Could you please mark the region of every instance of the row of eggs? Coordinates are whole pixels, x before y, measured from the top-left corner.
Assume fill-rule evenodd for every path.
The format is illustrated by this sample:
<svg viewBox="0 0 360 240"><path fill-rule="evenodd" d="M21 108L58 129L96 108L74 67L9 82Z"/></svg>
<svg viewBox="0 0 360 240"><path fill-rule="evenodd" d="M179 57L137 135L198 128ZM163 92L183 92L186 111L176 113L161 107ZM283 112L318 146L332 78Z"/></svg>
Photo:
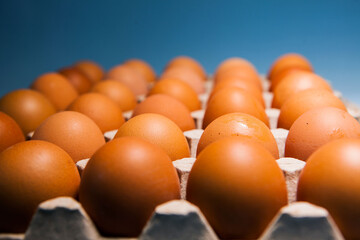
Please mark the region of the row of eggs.
<svg viewBox="0 0 360 240"><path fill-rule="evenodd" d="M149 65L139 60L131 60L110 70L106 75L109 80L104 80L105 73L97 64L90 62L81 62L55 73L44 74L34 81L30 90L18 90L4 96L0 101L0 110L14 118L16 122L4 114L3 118L12 123L12 127L5 127L8 134L0 138L6 141L15 138L10 144L24 140L23 135L35 130L32 141L20 143L3 151L0 156L0 169L5 173L1 179L1 208L0 230L14 232L24 231L38 203L55 196L63 195L76 197L80 186L79 199L102 233L109 235L137 236L155 206L165 201L179 197L179 185L176 173L170 161L189 156L189 148L182 132L196 127L189 111L199 110L201 106L198 95L205 92L206 75L200 64L189 57L180 57L170 61L160 79L154 83L155 74ZM190 176L187 198L199 206L217 233L223 238L245 237L250 238L258 236L280 207L286 204L286 191L284 179L274 160L279 156L275 140L269 129L262 96L263 85L253 65L241 58L231 58L220 64L214 75L214 87L207 103L203 125L205 131L199 143L198 158ZM274 93L273 107L281 108L279 125L283 124L280 119L286 119L289 129L294 121L299 126L289 133L287 155L305 160L320 146L333 139L359 136L359 124L347 113L344 104L331 93L331 88L325 80L313 73L309 61L296 54L288 54L275 61L268 76ZM92 157L82 176L81 182L73 162ZM115 140L106 144L102 133L119 128ZM133 118L125 122L121 111L133 110ZM333 108L317 109L300 117L301 123L295 120L309 109L324 106ZM150 94L145 100L136 105L137 95ZM315 132L333 128L337 130L329 134ZM286 113L283 109L287 104L290 117L281 117ZM241 135L248 139L223 137ZM242 191L245 195L234 191L234 186ZM334 120L327 127L329 116ZM17 186L29 186L25 191ZM242 207L235 211L236 204ZM149 92L148 85L153 85ZM235 218L241 215L244 219ZM58 147L47 142L55 143Z"/></svg>

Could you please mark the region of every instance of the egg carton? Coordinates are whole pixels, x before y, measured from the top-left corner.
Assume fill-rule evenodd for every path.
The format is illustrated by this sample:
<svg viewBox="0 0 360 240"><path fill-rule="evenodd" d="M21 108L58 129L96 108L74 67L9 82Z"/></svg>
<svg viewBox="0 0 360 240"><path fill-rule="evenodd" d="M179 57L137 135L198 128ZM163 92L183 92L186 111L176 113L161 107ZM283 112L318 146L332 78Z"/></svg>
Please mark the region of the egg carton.
<svg viewBox="0 0 360 240"><path fill-rule="evenodd" d="M181 240L202 239L217 240L217 236L198 207L183 199L170 201L157 206L153 214L145 226L142 232L138 238L107 238L100 235L93 223L79 202L69 197L59 197L41 203L38 208L32 219L29 227L24 234L0 234L0 240L19 240L56 239L113 240L136 240L147 240L176 239ZM290 204L282 208L274 218L259 239L263 240L278 239L344 239L328 212L323 208L304 202L294 202L296 188L298 177L305 164L303 161L290 158L282 158L276 161L284 173L288 190L288 195ZM185 189L189 173L196 158L185 158L173 162L178 173L181 184L181 197L185 198ZM77 165L80 173L82 172L88 160L81 160Z"/></svg>
<svg viewBox="0 0 360 240"><path fill-rule="evenodd" d="M184 132L190 148L191 157L172 161L179 177L181 190L181 199L168 202L157 206L154 212L138 238L109 238L100 235L95 226L79 202L69 197L59 197L41 203L36 211L26 232L22 234L0 234L0 240L67 239L102 240L147 240L176 239L180 240L203 239L219 239L199 209L186 200L186 186L190 171L195 161L197 146L203 131L201 127L208 96L212 86L212 81L207 81L205 86L208 92L199 96L203 109L191 113L196 123L197 129ZM274 239L343 239L343 237L326 209L306 202L296 202L296 192L299 176L305 165L304 161L284 157L285 142L288 134L288 130L277 128L277 121L281 110L270 108L273 94L264 90L263 96L267 107L266 112L268 116L271 130L277 143L280 158L276 160L285 177L288 194L288 205L282 208L274 218L259 239L265 240ZM343 98L340 92L334 91L336 95L341 98L351 115L359 121L360 117L360 108L355 104ZM87 163L88 158L76 163L80 176ZM117 129L104 134L107 141L114 139ZM132 111L124 112L124 117L127 121L132 115ZM269 85L268 81L263 80L264 89L267 90ZM141 96L137 99L140 103L145 97Z"/></svg>

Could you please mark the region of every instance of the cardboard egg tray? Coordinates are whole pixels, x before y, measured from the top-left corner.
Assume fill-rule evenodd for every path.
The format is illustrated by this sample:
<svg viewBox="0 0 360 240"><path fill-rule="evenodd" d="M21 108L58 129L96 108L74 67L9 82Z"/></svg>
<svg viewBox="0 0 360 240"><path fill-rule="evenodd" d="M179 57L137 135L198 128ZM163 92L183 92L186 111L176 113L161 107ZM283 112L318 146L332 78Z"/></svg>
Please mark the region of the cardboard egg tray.
<svg viewBox="0 0 360 240"><path fill-rule="evenodd" d="M69 197L62 197L51 199L40 204L26 232L22 234L14 234L0 233L0 240L28 240L51 239L82 239L86 240L109 239L121 239L156 240L167 239L188 240L195 239L208 240L219 239L198 207L186 201L186 188L188 177L196 156L196 151L199 140L203 132L201 128L205 105L213 82L209 80L206 84L207 93L199 96L202 103L203 109L191 113L196 123L197 129L184 132L190 148L191 157L172 161L179 177L181 189L181 200L174 200L157 206L154 212L138 238L108 238L100 235L93 223L79 202ZM288 130L276 128L279 110L270 108L273 94L265 90L263 94L267 109L266 112L269 118L271 131L275 138L279 149L280 159L276 160L285 176L288 194L288 205L282 208L277 214L259 239L267 240L274 239L278 240L287 239L344 239L326 209L306 202L296 202L296 191L299 176L306 162L291 158L284 158L284 151ZM341 93L335 91L336 95L343 100L350 114L359 121L360 117L360 108L354 104L342 98ZM76 163L80 176L87 163L88 158ZM105 133L105 138L109 141L115 137L116 130ZM130 119L132 112L124 112L125 119ZM264 90L268 89L269 83L263 78ZM140 97L139 102L145 98Z"/></svg>

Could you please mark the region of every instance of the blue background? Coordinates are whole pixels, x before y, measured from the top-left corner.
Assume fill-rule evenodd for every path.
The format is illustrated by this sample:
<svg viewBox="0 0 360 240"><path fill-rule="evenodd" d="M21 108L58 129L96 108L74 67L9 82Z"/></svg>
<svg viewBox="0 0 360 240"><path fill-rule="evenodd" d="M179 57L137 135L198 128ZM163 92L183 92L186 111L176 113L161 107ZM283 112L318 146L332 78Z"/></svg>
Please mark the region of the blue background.
<svg viewBox="0 0 360 240"><path fill-rule="evenodd" d="M258 69L259 73L266 73L272 61L280 55L289 52L298 52L306 56L312 63L317 73L331 81L334 88L341 91L350 100L360 103L360 79L360 1L220 1L197 1L193 0L173 1L94 1L87 0L67 1L10 1L0 0L0 96L13 89L28 87L37 76L45 72L53 71L82 59L91 59L97 61L107 69L129 58L137 57L148 61L159 73L168 60L177 55L188 55L200 61L209 73L213 72L218 63L231 56L239 56L250 60Z"/></svg>

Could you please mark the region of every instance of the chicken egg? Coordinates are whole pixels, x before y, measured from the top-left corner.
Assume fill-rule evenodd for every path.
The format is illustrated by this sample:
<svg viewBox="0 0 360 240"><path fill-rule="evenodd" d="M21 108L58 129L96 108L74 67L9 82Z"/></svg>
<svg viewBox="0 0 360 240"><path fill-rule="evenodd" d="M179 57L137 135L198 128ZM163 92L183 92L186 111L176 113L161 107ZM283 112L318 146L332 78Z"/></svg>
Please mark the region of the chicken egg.
<svg viewBox="0 0 360 240"><path fill-rule="evenodd" d="M72 157L75 162L85 159L90 158L101 146L105 144L105 139L100 129L95 122L85 115L74 111L64 111L55 114L46 119L35 131L32 139L48 141L57 145L63 149Z"/></svg>
<svg viewBox="0 0 360 240"><path fill-rule="evenodd" d="M115 138L127 136L133 136L142 138L162 148L170 157L173 161L178 159L185 158L190 156L190 152L188 144L186 139L181 130L174 122L167 118L161 115L157 114L149 113L145 113L132 118L126 122L119 128Z"/></svg>
<svg viewBox="0 0 360 240"><path fill-rule="evenodd" d="M311 154L324 144L337 139L346 138L360 138L360 125L350 114L343 110L332 107L325 107L321 108L316 108L308 111L301 115L293 124L290 129L285 145L285 157L291 157L306 161Z"/></svg>
<svg viewBox="0 0 360 240"><path fill-rule="evenodd" d="M0 99L0 111L5 113L11 117L18 123L25 135L33 131L48 117L57 112L53 104L41 93L33 90L25 89L20 89L11 92L7 94Z"/></svg>
<svg viewBox="0 0 360 240"><path fill-rule="evenodd" d="M168 155L159 147L139 138L133 137L122 137L113 140L107 143L96 152L89 161L82 175L79 197L81 203L98 228L104 235L111 236L116 236L137 237L150 217L156 206L163 203L171 200L180 198L180 185L177 173Z"/></svg>
<svg viewBox="0 0 360 240"><path fill-rule="evenodd" d="M97 93L87 93L78 97L67 109L69 111L74 111L79 112L87 116L93 120L98 126L103 133L109 131L118 129L125 121L123 116L122 111L118 105L109 98L101 94Z"/></svg>
<svg viewBox="0 0 360 240"><path fill-rule="evenodd" d="M57 197L63 196L76 197L77 195L80 182L80 177L77 169L71 157L61 148L49 142L30 140L32 141L21 142L16 144L0 153L0 228L0 232L24 233L38 205L43 201Z"/></svg>
<svg viewBox="0 0 360 240"><path fill-rule="evenodd" d="M214 142L206 147L197 158L190 172L186 192L187 200L198 206L208 221L221 239L257 239L282 206L287 205L287 193L285 179L283 174L270 152L262 146L254 141L241 137L227 137Z"/></svg>
<svg viewBox="0 0 360 240"><path fill-rule="evenodd" d="M190 130L195 128L195 122L191 115L190 111L188 109L183 103L172 97L164 94L156 94L148 97L143 101L136 106L133 113L133 117L146 113L154 113L162 115L168 118L178 125L181 130L184 131Z"/></svg>

